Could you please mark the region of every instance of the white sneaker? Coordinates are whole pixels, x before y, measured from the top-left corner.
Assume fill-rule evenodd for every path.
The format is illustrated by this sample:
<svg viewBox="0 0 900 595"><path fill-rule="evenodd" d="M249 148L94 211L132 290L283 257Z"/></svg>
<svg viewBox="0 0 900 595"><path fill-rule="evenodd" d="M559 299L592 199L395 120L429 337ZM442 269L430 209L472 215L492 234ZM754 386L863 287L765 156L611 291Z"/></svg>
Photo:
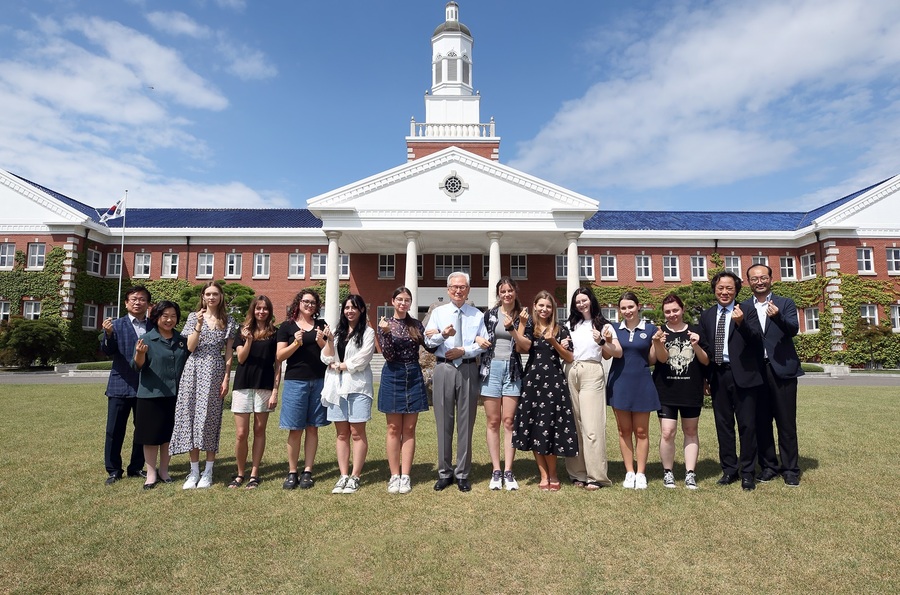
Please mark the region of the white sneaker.
<svg viewBox="0 0 900 595"><path fill-rule="evenodd" d="M627 472L625 479L622 486L627 489L635 489L635 479L636 477L634 472Z"/></svg>
<svg viewBox="0 0 900 595"><path fill-rule="evenodd" d="M389 480L387 490L391 494L395 494L399 493L400 485L400 475L392 475Z"/></svg>
<svg viewBox="0 0 900 595"><path fill-rule="evenodd" d="M492 476L489 485L489 490L501 490L503 486L502 475L501 471L497 470L492 472Z"/></svg>
<svg viewBox="0 0 900 595"><path fill-rule="evenodd" d="M401 475L399 481L399 486L398 490L400 494L408 494L411 490L411 481L409 475Z"/></svg>
<svg viewBox="0 0 900 595"><path fill-rule="evenodd" d="M332 491L332 494L339 494L343 493L349 479L349 475L341 475L337 481Z"/></svg>
<svg viewBox="0 0 900 595"><path fill-rule="evenodd" d="M358 491L360 482L360 478L355 476L350 476L347 480L342 492L342 493L347 494L354 493Z"/></svg>
<svg viewBox="0 0 900 595"><path fill-rule="evenodd" d="M634 480L634 489L647 489L648 485L646 475L643 473L636 473Z"/></svg>
<svg viewBox="0 0 900 595"><path fill-rule="evenodd" d="M513 491L518 490L518 484L511 470L504 473L504 477L505 489L508 491Z"/></svg>
<svg viewBox="0 0 900 595"><path fill-rule="evenodd" d="M685 479L685 488L695 490L698 489L696 479L696 474L692 471L687 471Z"/></svg>
<svg viewBox="0 0 900 595"><path fill-rule="evenodd" d="M195 472L191 471L187 477L182 487L183 490L193 489L197 488L200 477L199 471Z"/></svg>
<svg viewBox="0 0 900 595"><path fill-rule="evenodd" d="M203 472L196 486L199 489L207 489L211 487L213 482L212 479L212 471L208 472Z"/></svg>
<svg viewBox="0 0 900 595"><path fill-rule="evenodd" d="M676 486L674 474L671 470L665 470L664 473L663 482L665 488L675 488Z"/></svg>

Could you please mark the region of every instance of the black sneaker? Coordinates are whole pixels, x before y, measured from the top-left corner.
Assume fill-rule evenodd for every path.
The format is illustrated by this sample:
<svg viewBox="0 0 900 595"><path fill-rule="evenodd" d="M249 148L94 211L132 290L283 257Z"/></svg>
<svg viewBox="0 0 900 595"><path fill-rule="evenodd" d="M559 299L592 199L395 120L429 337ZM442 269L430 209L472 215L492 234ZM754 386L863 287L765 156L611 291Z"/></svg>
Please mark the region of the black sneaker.
<svg viewBox="0 0 900 595"><path fill-rule="evenodd" d="M756 480L763 483L767 483L779 476L779 473L770 468L766 468L761 471Z"/></svg>
<svg viewBox="0 0 900 595"><path fill-rule="evenodd" d="M800 483L799 475L789 472L783 473L784 482L786 486L791 487L799 487Z"/></svg>
<svg viewBox="0 0 900 595"><path fill-rule="evenodd" d="M291 490L295 489L298 485L298 474L295 472L290 472L287 477L283 484L283 489L287 490Z"/></svg>
<svg viewBox="0 0 900 595"><path fill-rule="evenodd" d="M310 471L305 471L300 474L299 485L299 489L311 489L314 485L314 481Z"/></svg>

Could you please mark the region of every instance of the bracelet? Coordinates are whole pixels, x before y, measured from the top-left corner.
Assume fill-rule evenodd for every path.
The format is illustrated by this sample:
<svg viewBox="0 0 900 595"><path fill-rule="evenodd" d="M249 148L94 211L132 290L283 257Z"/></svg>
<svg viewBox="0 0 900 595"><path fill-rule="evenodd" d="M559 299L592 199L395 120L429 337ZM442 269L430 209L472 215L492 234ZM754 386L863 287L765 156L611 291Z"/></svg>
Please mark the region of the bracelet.
<svg viewBox="0 0 900 595"><path fill-rule="evenodd" d="M201 332L202 330L202 328L199 328L195 326L195 332Z"/></svg>

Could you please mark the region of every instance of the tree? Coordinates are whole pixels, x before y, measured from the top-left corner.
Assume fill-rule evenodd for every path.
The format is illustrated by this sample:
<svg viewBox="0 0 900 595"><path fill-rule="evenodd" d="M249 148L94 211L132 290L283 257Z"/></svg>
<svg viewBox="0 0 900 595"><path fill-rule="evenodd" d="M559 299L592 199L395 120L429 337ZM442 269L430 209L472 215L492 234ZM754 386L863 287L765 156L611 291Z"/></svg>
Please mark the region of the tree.
<svg viewBox="0 0 900 595"><path fill-rule="evenodd" d="M31 320L19 318L12 318L0 337L0 348L11 350L22 365L30 366L37 365L39 361L46 365L53 359L58 358L68 347L65 341L65 336L59 326L46 319Z"/></svg>
<svg viewBox="0 0 900 595"><path fill-rule="evenodd" d="M242 322L256 293L252 288L238 283L228 283L221 280L217 281L223 288L226 312L238 322ZM198 309L200 302L201 290L204 285L195 285L182 291L178 301L180 307L182 311L182 323L186 318L188 313Z"/></svg>

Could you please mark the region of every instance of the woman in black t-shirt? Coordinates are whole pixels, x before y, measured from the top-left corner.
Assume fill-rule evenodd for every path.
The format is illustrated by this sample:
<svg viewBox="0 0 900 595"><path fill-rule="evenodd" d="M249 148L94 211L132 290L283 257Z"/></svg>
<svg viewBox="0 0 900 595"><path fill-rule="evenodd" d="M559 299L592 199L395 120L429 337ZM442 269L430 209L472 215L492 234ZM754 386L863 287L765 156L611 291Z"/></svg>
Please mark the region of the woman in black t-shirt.
<svg viewBox="0 0 900 595"><path fill-rule="evenodd" d="M254 414L253 433L252 462L250 477L246 486L249 490L258 487L260 482L259 469L266 442L266 428L269 414L277 407L278 391L280 380L280 365L276 357L276 332L272 302L268 297L261 295L256 298L248 310L246 318L234 343L238 361L232 393L232 411L235 415L236 433L235 455L237 467L237 474L229 485L230 488L240 488L244 482L250 426L250 414Z"/></svg>
<svg viewBox="0 0 900 595"><path fill-rule="evenodd" d="M699 452L698 422L703 403L704 385L703 367L709 363L707 344L698 326L686 324L683 319L684 307L682 300L673 293L664 298L662 306L666 323L654 341L657 359L653 375L661 406L658 415L660 421L661 435L659 448L664 470L664 486L668 488L676 487L673 471L678 414L681 413L684 438L684 454L686 471L685 486L689 489L697 489L695 470Z"/></svg>

